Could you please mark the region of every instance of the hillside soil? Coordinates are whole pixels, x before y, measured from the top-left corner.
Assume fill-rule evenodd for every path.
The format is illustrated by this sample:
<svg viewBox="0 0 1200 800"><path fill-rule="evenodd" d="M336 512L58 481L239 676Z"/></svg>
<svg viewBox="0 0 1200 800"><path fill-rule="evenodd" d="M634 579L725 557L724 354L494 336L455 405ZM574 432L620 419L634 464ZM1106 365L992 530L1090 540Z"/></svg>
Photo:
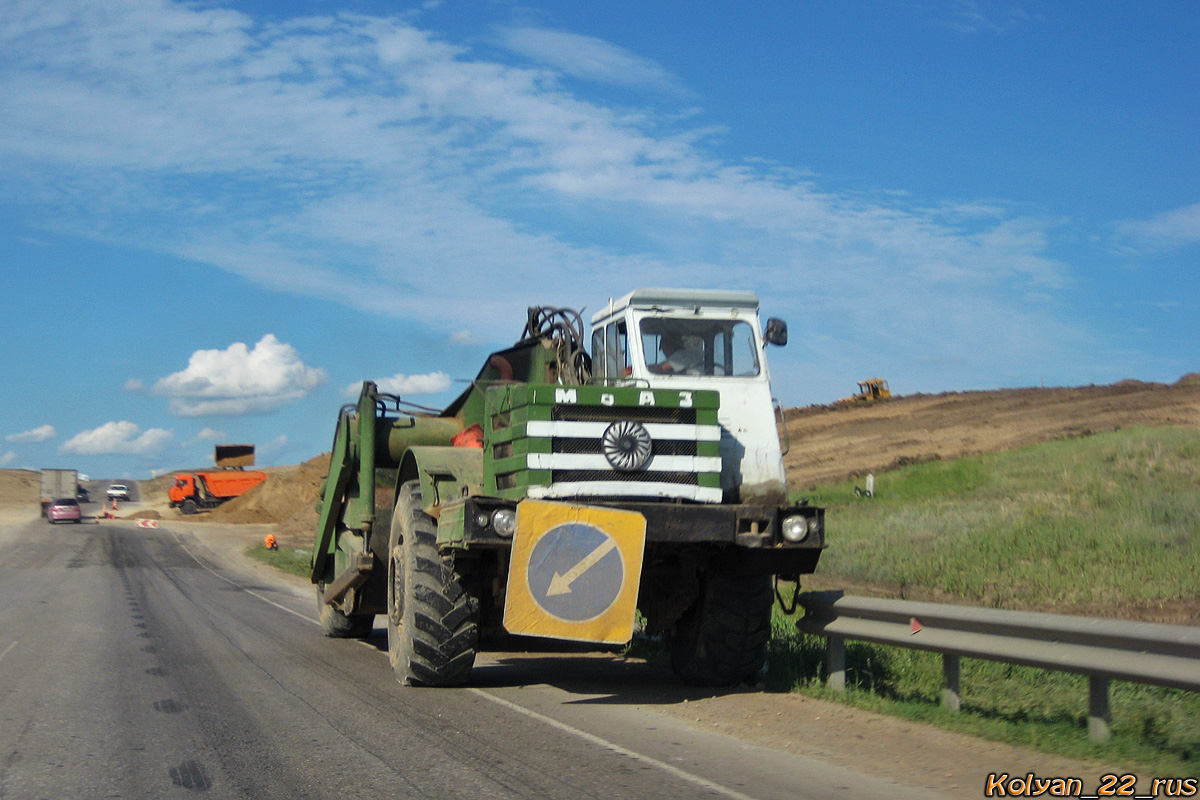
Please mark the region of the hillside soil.
<svg viewBox="0 0 1200 800"><path fill-rule="evenodd" d="M1127 380L1113 385L1066 388L1034 388L897 397L868 404L848 404L792 409L785 413L790 449L784 461L792 488L801 490L917 463L1015 449L1049 441L1138 426L1200 426L1200 374L1192 373L1171 385Z"/></svg>

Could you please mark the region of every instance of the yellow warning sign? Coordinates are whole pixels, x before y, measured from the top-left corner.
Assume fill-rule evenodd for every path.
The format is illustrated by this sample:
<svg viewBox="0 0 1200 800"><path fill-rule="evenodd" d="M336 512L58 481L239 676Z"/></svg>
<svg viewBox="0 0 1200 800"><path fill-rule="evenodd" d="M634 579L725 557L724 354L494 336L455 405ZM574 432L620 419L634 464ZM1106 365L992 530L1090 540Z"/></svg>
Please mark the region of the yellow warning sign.
<svg viewBox="0 0 1200 800"><path fill-rule="evenodd" d="M645 542L645 520L641 513L526 499L517 506L518 526L512 546L503 624L510 633L621 645L631 639Z"/></svg>

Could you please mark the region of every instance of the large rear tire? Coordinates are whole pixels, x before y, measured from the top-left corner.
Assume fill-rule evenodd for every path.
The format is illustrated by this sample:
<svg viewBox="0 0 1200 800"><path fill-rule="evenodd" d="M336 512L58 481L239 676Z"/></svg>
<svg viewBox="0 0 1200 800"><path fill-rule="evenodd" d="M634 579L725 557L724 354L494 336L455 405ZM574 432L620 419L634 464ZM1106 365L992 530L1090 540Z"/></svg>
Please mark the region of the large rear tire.
<svg viewBox="0 0 1200 800"><path fill-rule="evenodd" d="M198 513L199 508L196 502L193 499L189 498L184 500L181 506L181 512L186 515L192 515Z"/></svg>
<svg viewBox="0 0 1200 800"><path fill-rule="evenodd" d="M449 686L466 682L473 666L478 644L479 603L467 578L451 557L443 557L436 546L437 522L423 511L419 480L402 484L393 514L389 545L388 593L388 642L389 658L398 681L407 685Z"/></svg>
<svg viewBox="0 0 1200 800"><path fill-rule="evenodd" d="M375 614L345 614L340 610L324 602L323 596L325 586L323 582L317 585L317 600L319 621L326 636L333 638L364 638L370 635L373 629Z"/></svg>
<svg viewBox="0 0 1200 800"><path fill-rule="evenodd" d="M681 618L670 641L671 666L674 672L683 682L697 686L727 686L756 682L765 661L766 646L770 635L770 623L773 598L770 575L740 575L714 571L710 566L701 577L701 593L699 599Z"/></svg>

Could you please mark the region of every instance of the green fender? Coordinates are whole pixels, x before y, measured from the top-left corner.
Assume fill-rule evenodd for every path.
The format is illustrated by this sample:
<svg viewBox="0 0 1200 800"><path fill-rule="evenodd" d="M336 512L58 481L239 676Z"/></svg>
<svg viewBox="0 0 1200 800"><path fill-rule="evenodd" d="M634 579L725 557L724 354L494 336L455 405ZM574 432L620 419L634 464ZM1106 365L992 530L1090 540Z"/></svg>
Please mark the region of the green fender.
<svg viewBox="0 0 1200 800"><path fill-rule="evenodd" d="M478 448L426 446L415 446L408 449L400 469L398 485L414 479L420 480L424 510L435 518L439 518L446 507L461 502L462 498L482 492L484 475L483 450Z"/></svg>

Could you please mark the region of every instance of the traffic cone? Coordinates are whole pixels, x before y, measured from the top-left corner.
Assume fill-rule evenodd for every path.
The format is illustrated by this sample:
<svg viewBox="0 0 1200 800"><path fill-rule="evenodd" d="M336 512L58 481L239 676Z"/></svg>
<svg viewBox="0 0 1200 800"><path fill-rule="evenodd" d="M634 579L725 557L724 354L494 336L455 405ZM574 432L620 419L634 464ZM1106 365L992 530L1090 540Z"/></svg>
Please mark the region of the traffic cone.
<svg viewBox="0 0 1200 800"><path fill-rule="evenodd" d="M276 538L273 534L268 534L264 540L264 545L267 549L272 550L278 550L278 542Z"/></svg>

